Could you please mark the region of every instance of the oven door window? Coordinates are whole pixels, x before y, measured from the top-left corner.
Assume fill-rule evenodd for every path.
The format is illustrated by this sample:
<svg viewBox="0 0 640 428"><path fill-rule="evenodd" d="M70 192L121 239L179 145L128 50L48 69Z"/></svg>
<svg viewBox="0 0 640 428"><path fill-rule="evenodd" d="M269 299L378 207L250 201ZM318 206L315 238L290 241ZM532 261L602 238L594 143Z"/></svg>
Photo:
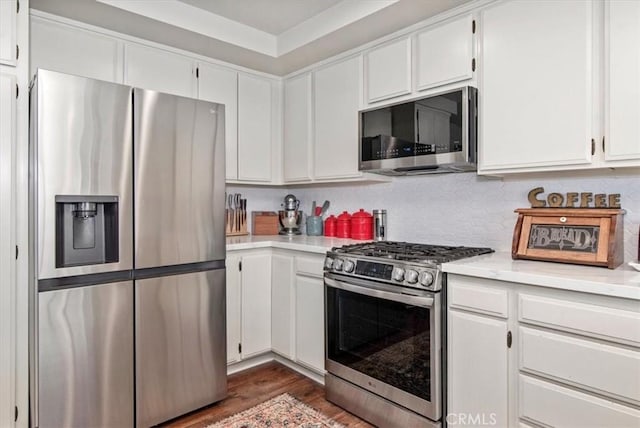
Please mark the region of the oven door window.
<svg viewBox="0 0 640 428"><path fill-rule="evenodd" d="M430 309L362 295L348 291L327 287L327 355L329 359L378 380L426 400L431 401L430 374L430 336L431 332L430 319Z"/></svg>

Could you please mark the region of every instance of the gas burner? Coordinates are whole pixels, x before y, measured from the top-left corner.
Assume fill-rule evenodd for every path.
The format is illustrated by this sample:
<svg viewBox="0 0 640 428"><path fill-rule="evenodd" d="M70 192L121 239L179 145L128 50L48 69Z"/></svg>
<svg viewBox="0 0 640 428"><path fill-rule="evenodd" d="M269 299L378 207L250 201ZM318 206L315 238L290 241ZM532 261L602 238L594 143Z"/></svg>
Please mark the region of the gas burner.
<svg viewBox="0 0 640 428"><path fill-rule="evenodd" d="M407 242L379 241L336 247L329 251L325 260L325 271L331 274L369 279L408 288L436 291L441 289L443 276L440 265L447 262L493 252L491 248L479 248L459 246L449 246L405 243Z"/></svg>
<svg viewBox="0 0 640 428"><path fill-rule="evenodd" d="M349 245L333 248L332 252L348 254L354 256L376 257L431 265L444 263L450 261L493 252L491 248L479 248L459 246L447 246L388 241L380 241Z"/></svg>

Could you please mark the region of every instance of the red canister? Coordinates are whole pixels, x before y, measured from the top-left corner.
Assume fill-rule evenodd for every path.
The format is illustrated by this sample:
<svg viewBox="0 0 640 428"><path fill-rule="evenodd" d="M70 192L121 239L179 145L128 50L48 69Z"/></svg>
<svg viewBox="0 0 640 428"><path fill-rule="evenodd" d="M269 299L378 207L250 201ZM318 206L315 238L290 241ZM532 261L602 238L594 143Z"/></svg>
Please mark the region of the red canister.
<svg viewBox="0 0 640 428"><path fill-rule="evenodd" d="M333 215L332 215L325 219L324 226L324 235L330 237L335 237L337 233L337 218Z"/></svg>
<svg viewBox="0 0 640 428"><path fill-rule="evenodd" d="M346 211L345 211L337 217L336 236L339 238L351 238L351 215Z"/></svg>
<svg viewBox="0 0 640 428"><path fill-rule="evenodd" d="M352 215L351 222L351 238L359 240L373 240L373 215L363 210L365 209L361 209Z"/></svg>

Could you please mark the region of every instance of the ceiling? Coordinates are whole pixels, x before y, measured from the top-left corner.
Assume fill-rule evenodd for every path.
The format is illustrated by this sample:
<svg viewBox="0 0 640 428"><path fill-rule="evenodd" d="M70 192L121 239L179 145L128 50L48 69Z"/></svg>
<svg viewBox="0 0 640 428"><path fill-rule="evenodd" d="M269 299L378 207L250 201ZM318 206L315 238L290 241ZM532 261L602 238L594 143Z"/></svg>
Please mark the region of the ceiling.
<svg viewBox="0 0 640 428"><path fill-rule="evenodd" d="M255 28L273 35L277 35L341 2L343 0L269 0L265 1L247 0L179 0L179 1Z"/></svg>
<svg viewBox="0 0 640 428"><path fill-rule="evenodd" d="M29 0L31 8L145 39L268 73L283 75L389 34L472 0Z"/></svg>

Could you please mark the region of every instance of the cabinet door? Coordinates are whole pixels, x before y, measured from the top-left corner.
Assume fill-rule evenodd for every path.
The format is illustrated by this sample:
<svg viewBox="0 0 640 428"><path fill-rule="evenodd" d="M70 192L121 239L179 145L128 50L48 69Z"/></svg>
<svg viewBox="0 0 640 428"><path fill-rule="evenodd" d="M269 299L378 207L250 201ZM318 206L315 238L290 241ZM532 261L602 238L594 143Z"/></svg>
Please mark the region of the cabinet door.
<svg viewBox="0 0 640 428"><path fill-rule="evenodd" d="M472 64L473 56L473 19L470 14L463 17L417 34L416 39L417 44L416 51L417 58L416 71L416 86L418 90L422 90L437 86L472 78L473 74Z"/></svg>
<svg viewBox="0 0 640 428"><path fill-rule="evenodd" d="M11 75L0 73L0 206L5 207L0 212L0 344L0 376L0 426L13 426L14 420L13 410L15 378L14 359L15 344L14 339L14 316L15 306L13 294L12 267L14 263L14 248L12 234L12 213L13 199L12 156L15 137L16 121L16 78Z"/></svg>
<svg viewBox="0 0 640 428"><path fill-rule="evenodd" d="M309 161L309 153L311 142L311 74L305 74L299 77L285 81L284 86L284 122L283 175L285 182L310 180Z"/></svg>
<svg viewBox="0 0 640 428"><path fill-rule="evenodd" d="M272 92L271 81L258 77L240 74L238 78L238 180L270 182L272 177L271 164L272 130Z"/></svg>
<svg viewBox="0 0 640 428"><path fill-rule="evenodd" d="M324 347L325 342L324 337L324 285L322 279L316 279L303 276L296 276L295 302L296 314L295 326L296 350L296 361L303 364L308 367L314 369L320 373L324 373L325 352Z"/></svg>
<svg viewBox="0 0 640 428"><path fill-rule="evenodd" d="M487 420L493 416L492 424L496 426L508 426L508 374L506 338L507 334L507 325L505 321L452 310L448 311L448 355L447 383L448 395L448 411L451 419L461 415L485 415L483 420Z"/></svg>
<svg viewBox="0 0 640 428"><path fill-rule="evenodd" d="M226 180L236 180L238 176L238 98L237 85L238 79L236 71L203 64L199 64L198 91L198 98L204 100L220 103L225 105L225 136Z"/></svg>
<svg viewBox="0 0 640 428"><path fill-rule="evenodd" d="M188 97L196 97L196 85L194 71L194 61L190 58L159 49L128 42L125 48L125 84L141 88Z"/></svg>
<svg viewBox="0 0 640 428"><path fill-rule="evenodd" d="M608 59L605 77L608 87L606 104L608 108L606 115L606 134L605 157L607 161L617 160L640 159L640 6L640 2L627 0L611 0L606 3L608 47Z"/></svg>
<svg viewBox="0 0 640 428"><path fill-rule="evenodd" d="M40 68L86 77L118 83L123 83L122 58L122 42L108 36L35 17L30 18L30 60L31 75Z"/></svg>
<svg viewBox="0 0 640 428"><path fill-rule="evenodd" d="M370 103L397 96L407 94L411 92L411 39L407 37L373 49L365 55L365 66L367 94L367 101Z"/></svg>
<svg viewBox="0 0 640 428"><path fill-rule="evenodd" d="M279 255L272 255L271 298L272 303L271 312L272 349L276 352L288 358L293 358L293 341L292 339L293 329L292 303L295 277L293 264L295 259L291 256Z"/></svg>
<svg viewBox="0 0 640 428"><path fill-rule="evenodd" d="M482 46L480 102L480 171L563 166L589 164L591 160L592 114L592 9L595 3L586 1L552 1L523 0L501 3L482 11Z"/></svg>
<svg viewBox="0 0 640 428"><path fill-rule="evenodd" d="M241 279L239 266L242 257L235 255L228 255L226 259L226 317L227 329L227 364L229 364L240 361L241 327Z"/></svg>
<svg viewBox="0 0 640 428"><path fill-rule="evenodd" d="M338 63L330 65L315 72L314 79L314 127L315 131L314 152L314 178L334 178L354 176L359 175L358 168L358 114L360 87L360 60L358 56Z"/></svg>
<svg viewBox="0 0 640 428"><path fill-rule="evenodd" d="M242 268L241 272L242 290L241 302L242 308L242 357L246 358L271 350L271 254L258 254L256 255L247 255L242 257Z"/></svg>
<svg viewBox="0 0 640 428"><path fill-rule="evenodd" d="M2 0L0 3L0 64L4 64L14 66L16 65L16 29L17 7L17 0Z"/></svg>

